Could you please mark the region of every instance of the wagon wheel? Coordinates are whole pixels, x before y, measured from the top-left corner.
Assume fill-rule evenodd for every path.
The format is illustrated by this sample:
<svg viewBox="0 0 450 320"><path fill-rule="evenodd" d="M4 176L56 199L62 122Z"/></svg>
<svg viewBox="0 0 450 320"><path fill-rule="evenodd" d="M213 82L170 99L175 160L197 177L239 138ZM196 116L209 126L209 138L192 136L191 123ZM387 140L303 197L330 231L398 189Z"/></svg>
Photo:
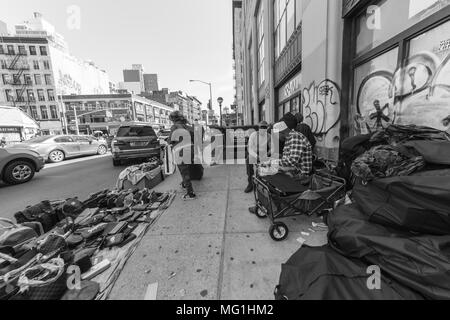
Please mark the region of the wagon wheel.
<svg viewBox="0 0 450 320"><path fill-rule="evenodd" d="M266 219L268 217L266 212L260 208L257 208L256 212L256 216L261 219Z"/></svg>
<svg viewBox="0 0 450 320"><path fill-rule="evenodd" d="M276 223L270 228L269 232L271 237L274 241L280 242L283 241L288 237L289 231L288 227L283 223Z"/></svg>

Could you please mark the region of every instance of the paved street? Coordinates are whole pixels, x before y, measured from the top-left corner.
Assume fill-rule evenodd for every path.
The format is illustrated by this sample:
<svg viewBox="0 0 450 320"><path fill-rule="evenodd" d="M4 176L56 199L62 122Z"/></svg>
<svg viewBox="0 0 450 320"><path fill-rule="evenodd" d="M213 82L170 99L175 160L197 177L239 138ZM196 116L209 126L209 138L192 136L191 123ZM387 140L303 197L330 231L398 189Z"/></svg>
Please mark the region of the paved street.
<svg viewBox="0 0 450 320"><path fill-rule="evenodd" d="M26 184L15 186L8 186L0 183L0 217L8 218L12 218L15 213L23 209L28 205L33 205L38 203L43 200L50 200L65 199L76 196L83 200L90 194L103 189L112 188L115 184L118 174L125 168L120 168L113 167L111 155L82 158L66 161L60 164L48 164L44 170L37 174L33 180Z"/></svg>

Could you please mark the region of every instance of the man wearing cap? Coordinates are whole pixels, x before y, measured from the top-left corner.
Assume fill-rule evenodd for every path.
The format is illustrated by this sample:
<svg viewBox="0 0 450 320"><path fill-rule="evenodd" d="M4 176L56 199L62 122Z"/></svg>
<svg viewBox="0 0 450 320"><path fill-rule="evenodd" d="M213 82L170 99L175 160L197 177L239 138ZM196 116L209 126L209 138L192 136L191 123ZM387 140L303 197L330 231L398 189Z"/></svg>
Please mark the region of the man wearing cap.
<svg viewBox="0 0 450 320"><path fill-rule="evenodd" d="M247 171L248 179L248 185L244 193L251 193L254 188L253 182L254 170L254 165L260 163L265 162L269 160L269 141L268 130L269 124L265 121L263 121L258 124L259 130L258 132L253 132L249 138L248 147Z"/></svg>

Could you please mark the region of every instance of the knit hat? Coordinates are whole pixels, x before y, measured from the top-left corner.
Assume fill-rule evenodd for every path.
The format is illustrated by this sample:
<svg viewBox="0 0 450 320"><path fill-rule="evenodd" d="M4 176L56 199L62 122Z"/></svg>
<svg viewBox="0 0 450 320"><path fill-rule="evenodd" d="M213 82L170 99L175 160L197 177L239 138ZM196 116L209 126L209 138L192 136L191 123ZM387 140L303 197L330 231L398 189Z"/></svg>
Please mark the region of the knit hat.
<svg viewBox="0 0 450 320"><path fill-rule="evenodd" d="M292 130L294 130L297 126L298 122L296 117L291 113L290 112L286 114L285 114L281 121L286 123L287 127Z"/></svg>

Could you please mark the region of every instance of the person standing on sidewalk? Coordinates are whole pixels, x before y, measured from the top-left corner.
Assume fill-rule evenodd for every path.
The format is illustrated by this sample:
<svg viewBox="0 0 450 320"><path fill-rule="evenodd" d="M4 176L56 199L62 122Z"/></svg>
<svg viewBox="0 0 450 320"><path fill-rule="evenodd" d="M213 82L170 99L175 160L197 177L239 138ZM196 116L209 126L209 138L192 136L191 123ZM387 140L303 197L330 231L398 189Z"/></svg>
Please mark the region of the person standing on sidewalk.
<svg viewBox="0 0 450 320"><path fill-rule="evenodd" d="M169 143L173 145L174 153L178 151L178 154L181 158L176 162L182 178L182 187L186 190L186 194L181 198L186 201L191 200L195 200L197 197L193 189L191 178L191 168L194 163L194 130L188 123L184 116L179 111L175 111L170 115L170 119L173 123L169 139ZM190 138L190 142L175 140L175 132L177 136L180 135L184 138Z"/></svg>
<svg viewBox="0 0 450 320"><path fill-rule="evenodd" d="M0 141L0 146L1 148L5 148L7 143L6 138L7 137L2 137L2 139Z"/></svg>
<svg viewBox="0 0 450 320"><path fill-rule="evenodd" d="M251 193L254 189L253 176L254 178L254 165L259 163L269 161L269 147L270 143L269 139L268 130L269 125L266 121L262 121L259 125L259 132L253 132L249 138L248 147L247 171L248 181L248 185L246 189L245 188L245 193Z"/></svg>

